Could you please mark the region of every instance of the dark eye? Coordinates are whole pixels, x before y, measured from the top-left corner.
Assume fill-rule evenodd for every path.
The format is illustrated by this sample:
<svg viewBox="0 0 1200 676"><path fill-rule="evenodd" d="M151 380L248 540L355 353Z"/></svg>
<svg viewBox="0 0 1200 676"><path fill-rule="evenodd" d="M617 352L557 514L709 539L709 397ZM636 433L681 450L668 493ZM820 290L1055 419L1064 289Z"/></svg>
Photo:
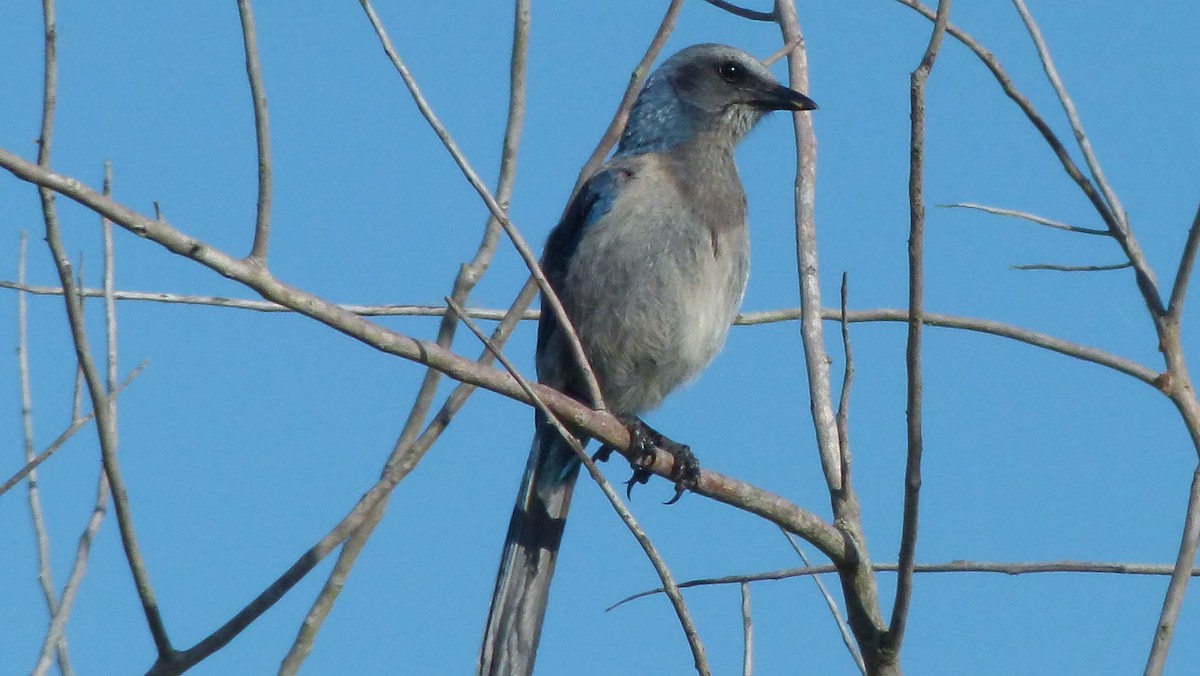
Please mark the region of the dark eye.
<svg viewBox="0 0 1200 676"><path fill-rule="evenodd" d="M742 65L732 61L728 61L718 66L718 72L722 79L731 83L741 80L745 74L745 70Z"/></svg>

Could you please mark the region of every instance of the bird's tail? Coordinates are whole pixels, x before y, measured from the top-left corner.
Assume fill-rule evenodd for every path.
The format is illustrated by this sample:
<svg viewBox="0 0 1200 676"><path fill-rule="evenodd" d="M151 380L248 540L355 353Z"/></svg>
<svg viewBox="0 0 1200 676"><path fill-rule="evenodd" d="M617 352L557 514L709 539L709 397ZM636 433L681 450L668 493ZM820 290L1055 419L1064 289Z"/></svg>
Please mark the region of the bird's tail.
<svg viewBox="0 0 1200 676"><path fill-rule="evenodd" d="M581 465L571 448L538 411L532 447L505 541L483 639L477 673L481 676L523 676L532 672L551 582L574 485Z"/></svg>

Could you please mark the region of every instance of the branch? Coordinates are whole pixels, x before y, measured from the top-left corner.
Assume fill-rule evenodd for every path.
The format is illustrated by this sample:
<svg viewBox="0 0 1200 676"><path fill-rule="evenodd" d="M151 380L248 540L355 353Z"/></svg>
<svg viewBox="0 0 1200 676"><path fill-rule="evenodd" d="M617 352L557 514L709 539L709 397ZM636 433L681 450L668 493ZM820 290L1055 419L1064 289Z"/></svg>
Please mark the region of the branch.
<svg viewBox="0 0 1200 676"><path fill-rule="evenodd" d="M1178 324L1182 314L1182 307L1198 248L1200 248L1200 207L1198 207L1197 212L1190 227L1173 285L1168 307L1168 314L1172 322Z"/></svg>
<svg viewBox="0 0 1200 676"><path fill-rule="evenodd" d="M931 564L915 564L914 572L920 574L949 573L983 573L1016 576L1033 574L1074 573L1148 576L1169 576L1174 566L1165 564L1112 563L1068 560L1049 562L994 562L957 560L951 562ZM768 571L746 575L734 575L697 579L677 583L681 589L697 587L784 580L797 577L838 573L837 566L830 564ZM606 608L606 612L613 610L629 602L662 593L662 589L650 589L624 598ZM894 563L872 564L874 572L896 572L898 565ZM1200 577L1200 568L1190 570L1191 577Z"/></svg>
<svg viewBox="0 0 1200 676"><path fill-rule="evenodd" d="M883 640L883 649L895 661L901 648L907 623L912 591L913 571L919 523L919 502L922 479L921 468L923 449L921 348L924 289L923 251L925 210L923 195L925 86L933 67L947 24L951 0L939 0L936 18L927 46L918 66L910 77L910 101L911 111L909 187L910 231L908 250L909 278L909 316L906 353L907 391L907 453L904 486L903 514L898 559L898 570L895 598L888 630Z"/></svg>
<svg viewBox="0 0 1200 676"><path fill-rule="evenodd" d="M245 54L246 68L252 99L255 123L255 133L257 149L257 169L258 185L256 223L251 251L248 258L265 266L267 255L272 195L272 174L266 97L261 76L253 16L249 0L237 0Z"/></svg>
<svg viewBox="0 0 1200 676"><path fill-rule="evenodd" d="M62 447L75 433L94 418L94 411L90 411L86 414L75 418L62 433L35 457L13 475L0 486L0 497L22 480ZM113 390L112 394L105 398L105 402L119 394L142 370L149 362L142 362Z"/></svg>
<svg viewBox="0 0 1200 676"><path fill-rule="evenodd" d="M1157 388L1159 373L1134 362L1100 350L997 321L946 314L925 313L924 325L994 335L1100 365L1128 375ZM270 301L260 301L215 297L127 291L114 291L115 300L131 300L224 307L264 312L299 312L293 308ZM341 310L361 317L384 316L442 317L447 311L444 305L343 305L333 306ZM734 325L756 325L798 320L801 314L798 308L740 313L735 319ZM908 322L907 310L902 309L880 308L867 310L847 310L848 323ZM33 295L62 295L61 287L33 286L0 280L0 287L29 292ZM464 308L465 313L474 319L499 320L505 314L501 310L482 308ZM825 321L841 321L842 314L837 308L821 309L821 318ZM534 322L541 315L538 310L528 310L520 318ZM82 297L102 297L102 291L94 289L80 290Z"/></svg>
<svg viewBox="0 0 1200 676"><path fill-rule="evenodd" d="M106 403L106 395L90 354L82 318L82 305L75 294L70 265L62 245L54 203L54 194L48 186L38 186L47 241L64 293L65 306L78 363L83 372L95 414L103 465L112 491L119 529L126 556L151 634L160 655L170 653L171 647L134 533L128 499L117 462L115 421L112 411ZM38 164L29 167L48 174L56 85L54 0L43 0L45 47L42 124L39 142Z"/></svg>
<svg viewBox="0 0 1200 676"><path fill-rule="evenodd" d="M1200 543L1200 519L1195 518L1196 513L1200 513L1200 465L1193 474L1184 529L1178 554L1161 610L1144 673L1148 676L1161 674L1164 667L1172 638L1190 578L1196 574L1193 568L1197 548Z"/></svg>
<svg viewBox="0 0 1200 676"><path fill-rule="evenodd" d="M866 676L866 666L860 653L855 645L849 629L843 620L837 605L832 596L826 589L819 577L814 575L812 578L828 608L834 621L844 645L861 673ZM781 531L790 546L806 567L810 567L811 564L801 548L795 543L790 534ZM742 589L748 594L748 582L741 585Z"/></svg>
<svg viewBox="0 0 1200 676"><path fill-rule="evenodd" d="M795 185L797 268L800 298L800 332L806 367L811 415L821 464L839 534L850 555L841 568L840 575L848 621L870 670L883 661L878 646L886 627L880 612L875 581L870 572L857 497L847 477L842 472L841 453L830 389L829 362L823 339L814 207L816 158L815 137L809 113L793 113L797 163ZM784 44L800 43L788 56L789 82L793 89L807 91L807 56L793 0L776 0L775 11Z"/></svg>
<svg viewBox="0 0 1200 676"><path fill-rule="evenodd" d="M27 498L34 535L37 560L38 580L50 617L56 616L59 610L59 604L56 598L50 563L49 542L42 510L38 480L34 473L32 400L28 354L28 329L26 300L24 293L19 293L17 300L17 357L20 388L24 459L28 469ZM66 643L60 635L53 641L47 643L44 649L46 668L50 666L51 652L56 652L60 671L65 674L71 672ZM20 235L17 272L18 281L25 280L27 236L23 230ZM19 478L7 485L15 485Z"/></svg>
<svg viewBox="0 0 1200 676"><path fill-rule="evenodd" d="M1122 263L1101 265L1073 265L1051 264L1023 264L1010 266L1010 269L1024 271L1039 271L1080 272L1111 271L1133 267L1131 262L1127 261Z"/></svg>
<svg viewBox="0 0 1200 676"><path fill-rule="evenodd" d="M707 3L741 18L743 18L754 21L773 22L777 20L778 14L778 9L768 12L763 12L744 8L723 0L703 0Z"/></svg>
<svg viewBox="0 0 1200 676"><path fill-rule="evenodd" d="M1025 212L970 203L954 203L938 205L943 208L962 208L982 211L989 214L1013 217L1025 220L1052 228L1077 233L1111 237L1112 233L1108 230L1088 228L1068 225Z"/></svg>
<svg viewBox="0 0 1200 676"><path fill-rule="evenodd" d="M584 376L590 398L595 408L605 410L601 392L577 334L559 299L545 277L535 256L513 224L508 219L504 211L478 177L448 132L435 115L420 91L415 80L395 50L386 32L368 0L359 0L387 56L402 79L422 115L442 142L468 181L481 197L489 210L508 236L533 277L537 280L544 302L548 303L565 332L568 342Z"/></svg>
<svg viewBox="0 0 1200 676"><path fill-rule="evenodd" d="M749 585L744 583L740 585L741 605L741 611L743 630L743 661L742 676L751 676L753 663L752 658L752 623L750 607Z"/></svg>
<svg viewBox="0 0 1200 676"><path fill-rule="evenodd" d="M311 650L316 634L341 591L349 573L366 542L383 516L387 500L386 496L343 545L333 569L302 622L295 640L281 664L280 675L295 674ZM514 7L513 47L510 62L510 92L507 123L502 144L501 159L496 195L498 202L506 206L511 198L515 176L516 160L525 110L525 77L530 9L528 0L516 0ZM414 443L431 406L442 374L430 367L426 372L406 421L381 474L386 474L387 467L403 462L414 466L437 437L433 436L420 447ZM457 304L463 303L489 267L499 238L500 227L495 218L489 215L480 244L472 260L461 266L452 287L451 296ZM437 343L448 349L452 343L458 323L451 313L443 315L438 330ZM532 285L527 285L527 291L523 290L516 302L518 315L532 300ZM509 329L502 334L507 339Z"/></svg>

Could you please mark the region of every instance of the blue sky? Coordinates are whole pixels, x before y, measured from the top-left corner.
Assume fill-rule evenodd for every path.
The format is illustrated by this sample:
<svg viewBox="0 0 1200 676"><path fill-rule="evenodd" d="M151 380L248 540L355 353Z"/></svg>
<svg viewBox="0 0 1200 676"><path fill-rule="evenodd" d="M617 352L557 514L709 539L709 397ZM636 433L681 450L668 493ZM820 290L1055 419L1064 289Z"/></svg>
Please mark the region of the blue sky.
<svg viewBox="0 0 1200 676"><path fill-rule="evenodd" d="M423 372L299 317L130 302L119 305L121 371L151 361L120 401L120 452L140 541L172 639L187 647L219 626L331 527L377 477ZM1196 456L1172 406L1147 386L1117 373L989 336L929 328L925 346L925 477L918 561L1066 559L1172 563ZM418 114L354 2L293 7L259 2L255 9L271 123L275 181L271 266L278 278L338 302L437 304L475 248L487 212ZM249 249L255 197L253 124L234 3L64 3L58 10L60 82L53 168L98 187L103 161L113 161L116 199L146 214L156 200L171 224L237 256ZM528 446L530 411L497 395L478 393L396 494L318 639L304 673L468 673L473 666L495 565ZM896 2L801 3L818 137L817 219L824 300L834 306L840 273L848 271L852 308L901 307L906 296L908 77L924 49L930 24ZM1195 206L1200 154L1195 36L1200 6L1175 0L1136 13L1112 0L1081 4L1029 2L1159 283L1169 283ZM1142 667L1167 579L1076 575L1006 576L918 575L903 663L914 674L1131 673ZM1120 263L1116 243L981 214L930 208L927 226L927 310L996 319L1108 350L1159 369L1154 334L1129 271L1085 274L1010 271L1013 263ZM511 215L529 242L540 245L609 117L666 4L626 1L534 5L529 61L529 100ZM691 445L705 465L774 491L822 515L829 514L809 417L796 324L733 329L726 348L700 380L670 398L650 424ZM604 613L613 601L656 584L654 572L598 491L584 479L577 490L539 656L540 674L687 673L691 661L668 604L658 597ZM948 38L928 87L926 200L931 204L967 201L1024 210L1083 227L1102 225L1038 136L973 55ZM511 11L504 3L379 3L377 10L431 104L482 177L495 181L506 104ZM894 560L900 522L904 455L904 327L855 325L851 435L868 545L875 561ZM693 495L663 508L670 488L658 480L635 493L632 506L679 580L800 565L775 527ZM790 123L778 115L756 129L737 156L751 207L752 271L744 311L796 305ZM154 658L111 514L99 534L67 633L78 673L140 673ZM757 673L854 674L822 601L809 579L753 585ZM7 553L0 560L0 673L26 673L36 659L45 624L23 487L0 498ZM33 158L40 113L41 17L30 2L0 6L0 147ZM99 453L89 427L39 471L56 584L64 583L92 500ZM1071 134L1013 6L1000 0L956 3L951 19L991 50L1064 141ZM73 359L60 299L29 300L36 447L49 443L68 421ZM332 559L195 674L260 674L276 670ZM118 289L249 297L240 287L125 232L116 233ZM0 278L14 278L19 231L31 232L29 281L55 285L32 186L0 177ZM763 57L779 47L778 30L688 2L665 54L702 40L733 44ZM686 592L716 674L733 673L741 662L737 587ZM83 253L89 286L99 285L99 218L59 199L68 250ZM504 244L470 304L506 307L526 272ZM16 360L0 367L0 438L9 440L4 476L21 465ZM1167 671L1180 674L1200 658L1200 605L1194 590L1184 608ZM15 294L0 292L0 355L15 349ZM507 353L532 374L533 325L515 333ZM380 319L382 325L432 339L436 319ZM454 349L473 357L480 347L462 330ZM836 372L842 360L832 324L826 336ZM98 304L91 311L93 342L103 337ZM883 603L889 608L893 576L880 575ZM1197 311L1194 293L1185 314L1185 336ZM614 482L627 476L617 463L605 469Z"/></svg>

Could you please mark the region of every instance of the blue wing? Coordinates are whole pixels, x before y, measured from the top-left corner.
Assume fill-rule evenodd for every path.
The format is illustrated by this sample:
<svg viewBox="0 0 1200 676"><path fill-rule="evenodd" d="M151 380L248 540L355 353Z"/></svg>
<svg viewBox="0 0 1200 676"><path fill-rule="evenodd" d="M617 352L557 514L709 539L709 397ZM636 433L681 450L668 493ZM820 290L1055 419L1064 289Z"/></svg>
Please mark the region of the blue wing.
<svg viewBox="0 0 1200 676"><path fill-rule="evenodd" d="M568 265L588 227L608 213L624 185L632 174L629 169L621 167L609 167L598 172L588 179L571 200L561 220L549 235L544 249L541 265L551 287L562 298ZM558 329L559 322L543 297L541 305L541 318L539 322L537 348L539 355L549 348L551 338ZM582 393L567 392L578 398Z"/></svg>

